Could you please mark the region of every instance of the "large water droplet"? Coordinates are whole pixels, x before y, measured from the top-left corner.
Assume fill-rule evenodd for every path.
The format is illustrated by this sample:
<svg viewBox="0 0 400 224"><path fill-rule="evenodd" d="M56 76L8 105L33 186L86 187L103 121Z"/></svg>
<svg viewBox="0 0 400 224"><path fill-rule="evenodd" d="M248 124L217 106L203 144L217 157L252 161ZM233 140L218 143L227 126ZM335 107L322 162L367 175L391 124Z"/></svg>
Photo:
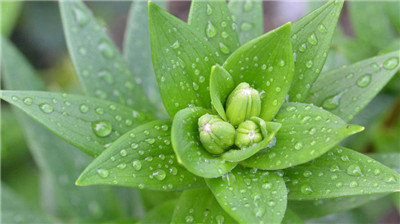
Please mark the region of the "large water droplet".
<svg viewBox="0 0 400 224"><path fill-rule="evenodd" d="M28 97L25 97L23 100L23 102L27 105L31 105L33 102L32 98Z"/></svg>
<svg viewBox="0 0 400 224"><path fill-rule="evenodd" d="M79 108L79 110L83 113L84 113L88 112L89 108L86 104L81 104Z"/></svg>
<svg viewBox="0 0 400 224"><path fill-rule="evenodd" d="M323 24L319 24L318 29L319 31L323 33L327 33L327 29L326 28Z"/></svg>
<svg viewBox="0 0 400 224"><path fill-rule="evenodd" d="M111 44L108 40L104 39L103 39L99 42L98 46L98 50L102 53L102 55L107 58L112 58L114 55L114 50Z"/></svg>
<svg viewBox="0 0 400 224"><path fill-rule="evenodd" d="M95 121L91 123L92 129L95 135L99 137L105 137L111 134L112 128L112 126L110 122L103 120L99 120L101 121Z"/></svg>
<svg viewBox="0 0 400 224"><path fill-rule="evenodd" d="M211 15L213 11L212 7L208 4L207 3L206 11L207 15Z"/></svg>
<svg viewBox="0 0 400 224"><path fill-rule="evenodd" d="M105 178L109 176L109 171L105 169L98 169L97 172L100 177Z"/></svg>
<svg viewBox="0 0 400 224"><path fill-rule="evenodd" d="M180 44L178 40L177 40L170 46L174 49L178 49L180 46Z"/></svg>
<svg viewBox="0 0 400 224"><path fill-rule="evenodd" d="M39 107L41 110L42 111L45 113L50 113L54 111L53 105L52 107L51 105L47 103L43 103L39 105Z"/></svg>
<svg viewBox="0 0 400 224"><path fill-rule="evenodd" d="M310 44L315 45L318 43L317 37L316 37L315 33L313 33L307 38L309 39L307 39Z"/></svg>
<svg viewBox="0 0 400 224"><path fill-rule="evenodd" d="M210 22L212 21L209 21L206 28L206 35L210 38L215 36L217 32L215 26Z"/></svg>
<svg viewBox="0 0 400 224"><path fill-rule="evenodd" d="M219 47L222 53L227 54L229 54L230 53L230 49L224 44L221 42L219 43Z"/></svg>
<svg viewBox="0 0 400 224"><path fill-rule="evenodd" d="M339 103L340 97L334 96L332 97L328 97L330 98L325 99L322 105L322 107L328 110L332 110L337 108L339 105Z"/></svg>
<svg viewBox="0 0 400 224"><path fill-rule="evenodd" d="M251 0L245 0L244 4L243 5L243 10L244 12L248 12L252 10L253 6L253 1Z"/></svg>
<svg viewBox="0 0 400 224"><path fill-rule="evenodd" d="M140 160L134 160L132 163L133 168L138 171L141 170L142 166L142 164Z"/></svg>
<svg viewBox="0 0 400 224"><path fill-rule="evenodd" d="M84 27L82 26L86 25L89 20L89 16L88 15L85 11L78 7L75 7L74 10L73 10L76 22L80 25L78 26Z"/></svg>
<svg viewBox="0 0 400 224"><path fill-rule="evenodd" d="M387 59L383 64L384 69L389 70L391 70L397 67L399 62L399 59L397 57L394 57Z"/></svg>
<svg viewBox="0 0 400 224"><path fill-rule="evenodd" d="M112 84L114 82L114 78L112 74L107 70L101 70L98 74L99 77L107 82L108 84Z"/></svg>
<svg viewBox="0 0 400 224"><path fill-rule="evenodd" d="M359 165L355 164L353 164L349 166L347 170L347 174L353 176L364 176Z"/></svg>
<svg viewBox="0 0 400 224"><path fill-rule="evenodd" d="M310 186L306 184L301 187L301 191L303 194L307 194L308 195L312 193L313 191L311 187L312 186Z"/></svg>
<svg viewBox="0 0 400 224"><path fill-rule="evenodd" d="M154 172L153 171L153 175L157 180L161 181L165 179L166 177L166 172L162 170L158 170Z"/></svg>
<svg viewBox="0 0 400 224"><path fill-rule="evenodd" d="M241 31L247 31L253 28L253 24L248 22L242 22L241 26L240 27Z"/></svg>
<svg viewBox="0 0 400 224"><path fill-rule="evenodd" d="M357 84L358 86L363 88L368 86L370 84L371 80L371 74L367 73L368 74L365 74L361 76L357 79Z"/></svg>

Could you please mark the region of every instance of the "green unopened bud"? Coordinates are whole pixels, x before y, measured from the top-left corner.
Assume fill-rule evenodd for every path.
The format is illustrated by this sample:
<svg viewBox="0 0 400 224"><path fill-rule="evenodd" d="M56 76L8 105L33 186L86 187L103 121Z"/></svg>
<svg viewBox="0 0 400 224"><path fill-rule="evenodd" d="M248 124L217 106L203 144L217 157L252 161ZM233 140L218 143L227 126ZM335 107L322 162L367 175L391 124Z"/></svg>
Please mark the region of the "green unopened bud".
<svg viewBox="0 0 400 224"><path fill-rule="evenodd" d="M261 131L257 124L250 120L246 120L248 121L245 121L239 125L236 131L236 134L235 145L240 148L250 146L261 141L262 140L262 136Z"/></svg>
<svg viewBox="0 0 400 224"><path fill-rule="evenodd" d="M234 144L235 130L233 126L229 123L222 120L219 116L215 115L205 114L199 118L198 123L200 136L200 140L204 147L207 151L213 154L220 154L222 153Z"/></svg>
<svg viewBox="0 0 400 224"><path fill-rule="evenodd" d="M241 83L232 91L227 100L226 107L226 113L227 117L231 124L235 126L238 125L247 119L253 116L259 116L261 109L261 102L260 95L258 91L250 87L249 83Z"/></svg>

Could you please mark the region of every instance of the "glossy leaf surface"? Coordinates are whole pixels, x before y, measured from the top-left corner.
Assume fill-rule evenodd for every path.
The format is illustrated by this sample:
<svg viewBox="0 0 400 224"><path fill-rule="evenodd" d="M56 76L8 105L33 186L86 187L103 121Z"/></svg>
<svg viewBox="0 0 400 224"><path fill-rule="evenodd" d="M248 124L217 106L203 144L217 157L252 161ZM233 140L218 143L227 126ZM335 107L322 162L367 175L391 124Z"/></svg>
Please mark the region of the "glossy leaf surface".
<svg viewBox="0 0 400 224"><path fill-rule="evenodd" d="M293 58L290 37L290 33L291 25L288 23L243 45L238 49L228 58L224 64L224 68L230 73L234 81L235 86L242 82L246 82L256 89L260 91L261 95L262 105L260 118L269 121L274 117L283 102L290 87L293 74Z"/></svg>
<svg viewBox="0 0 400 224"><path fill-rule="evenodd" d="M400 54L400 51L396 51L390 53L372 58L347 66L321 74L311 89L309 95L305 101L316 105L321 106L340 117L346 121L352 120L377 94L386 84L400 68L399 58Z"/></svg>
<svg viewBox="0 0 400 224"><path fill-rule="evenodd" d="M293 78L293 83L295 83L291 88L289 92L291 101L302 102L313 83L318 77L326 60L328 52L330 48L331 42L343 4L344 0L331 0L315 10L293 23L292 28L292 43L295 60L295 74Z"/></svg>
<svg viewBox="0 0 400 224"><path fill-rule="evenodd" d="M283 178L272 172L265 171L238 166L229 173L219 178L210 179L206 179L207 184L213 193L220 205L234 218L240 223L280 223L282 220L285 213L287 200L287 192Z"/></svg>
<svg viewBox="0 0 400 224"><path fill-rule="evenodd" d="M170 122L166 121L153 121L138 127L128 132L117 140L85 169L77 181L78 185L91 185L96 184L126 186L127 187L136 187L142 189L170 191L204 186L202 179L193 175L177 163L170 141Z"/></svg>
<svg viewBox="0 0 400 224"><path fill-rule="evenodd" d="M0 98L12 104L20 109L56 134L57 135L86 153L93 156L99 155L105 148L109 144L118 138L122 134L136 126L152 119L149 116L125 106L89 97L56 93L36 91L0 91Z"/></svg>
<svg viewBox="0 0 400 224"><path fill-rule="evenodd" d="M141 110L146 111L150 111L151 107L146 98L143 90L137 82L132 74L128 65L123 59L118 50L106 33L103 30L89 9L80 1L60 1L60 8L63 25L69 51L77 73L83 87L87 94L93 96L131 106L140 106Z"/></svg>
<svg viewBox="0 0 400 224"><path fill-rule="evenodd" d="M222 0L213 0L209 1L199 0L195 0L191 2L191 6L189 14L188 23L196 30L203 35L206 39L218 52L221 58L224 60L233 52L240 46L239 39L236 31L236 27L232 19L232 17L228 8L226 1Z"/></svg>
<svg viewBox="0 0 400 224"><path fill-rule="evenodd" d="M180 197L178 201L177 205L173 214L172 223L213 223L217 224L222 223L236 223L221 207L215 199L209 189L196 189L194 190L188 190L184 192Z"/></svg>
<svg viewBox="0 0 400 224"><path fill-rule="evenodd" d="M257 154L241 163L246 166L270 170L283 169L307 162L320 156L325 153L346 137L355 133L362 131L363 127L355 125L349 125L338 117L320 108L311 105L299 103L288 103L283 105L276 117L275 121L283 125L276 135L276 144L269 149L261 151Z"/></svg>
<svg viewBox="0 0 400 224"><path fill-rule="evenodd" d="M231 0L228 5L237 27L236 27L239 37L241 44L243 44L263 34L263 1L259 0L249 0L245 1L241 0Z"/></svg>
<svg viewBox="0 0 400 224"><path fill-rule="evenodd" d="M285 170L286 185L289 190L288 198L294 200L306 200L330 198L349 196L364 195L382 193L387 193L400 191L400 174L364 155L349 149L337 146L326 154L315 160L305 164Z"/></svg>
<svg viewBox="0 0 400 224"><path fill-rule="evenodd" d="M149 2L149 24L150 28L152 56L154 67L162 98L167 111L171 117L180 110L190 105L199 106L206 108L210 108L210 95L208 90L211 67L217 63L222 64L222 59L212 45L201 37L192 27L158 7L155 3Z"/></svg>
<svg viewBox="0 0 400 224"><path fill-rule="evenodd" d="M199 176L207 178L219 177L233 169L237 163L231 163L218 156L213 156L201 145L198 128L198 119L203 115L210 112L201 108L187 108L178 112L175 117L173 123L171 137L173 147L179 162L191 172Z"/></svg>
<svg viewBox="0 0 400 224"><path fill-rule="evenodd" d="M226 121L227 121L226 112L225 114L225 109L224 109L227 98L234 88L234 83L232 78L228 72L222 67L218 65L216 65L212 67L211 71L210 84L210 88L211 102L213 107L217 112L220 117Z"/></svg>

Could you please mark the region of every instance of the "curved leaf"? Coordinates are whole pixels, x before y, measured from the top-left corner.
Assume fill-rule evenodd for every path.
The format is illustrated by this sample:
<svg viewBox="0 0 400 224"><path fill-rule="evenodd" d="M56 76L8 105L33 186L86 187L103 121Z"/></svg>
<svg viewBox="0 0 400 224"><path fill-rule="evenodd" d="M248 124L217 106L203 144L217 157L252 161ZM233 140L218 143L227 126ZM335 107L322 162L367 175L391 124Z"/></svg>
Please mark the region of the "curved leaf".
<svg viewBox="0 0 400 224"><path fill-rule="evenodd" d="M292 200L306 200L330 198L349 196L364 195L395 192L400 190L399 181L400 183L400 174L362 154L355 152L355 151L338 146L326 154L319 158L308 163L285 170L284 173L286 185L289 190L288 198Z"/></svg>
<svg viewBox="0 0 400 224"><path fill-rule="evenodd" d="M8 36L10 35L16 23L22 7L22 2L14 1L1 1L0 4L1 15L0 18L1 29L0 33L3 35Z"/></svg>
<svg viewBox="0 0 400 224"><path fill-rule="evenodd" d="M266 134L267 135L263 134L264 139L260 142L250 146L239 149L232 149L224 153L221 157L226 160L232 162L239 162L249 158L261 150L266 148L269 147L273 147L274 143L274 139L276 134L279 130L281 128L281 124L273 122L267 122L261 121L265 123Z"/></svg>
<svg viewBox="0 0 400 224"><path fill-rule="evenodd" d="M175 207L177 203L177 200L170 200L159 205L148 212L144 217L139 220L138 224L152 223L163 224L170 224L172 219L172 217Z"/></svg>
<svg viewBox="0 0 400 224"><path fill-rule="evenodd" d="M235 86L242 82L246 82L261 92L262 104L261 114L259 117L269 122L276 114L284 100L291 84L293 73L293 59L290 38L290 31L291 25L288 23L276 29L245 44L238 49L228 58L224 64L224 68L230 73L235 83Z"/></svg>
<svg viewBox="0 0 400 224"><path fill-rule="evenodd" d="M193 190L188 190L183 193L179 199L177 205L173 214L172 223L214 223L218 224L223 223L236 223L220 206L212 194L209 189L197 189Z"/></svg>
<svg viewBox="0 0 400 224"><path fill-rule="evenodd" d="M172 118L178 111L191 105L200 106L206 108L210 108L210 95L208 90L211 67L216 64L222 62L222 58L219 57L219 53L215 50L209 42L200 37L197 31L184 22L158 7L155 3L149 2L149 20L152 56L154 67L162 98L167 111Z"/></svg>
<svg viewBox="0 0 400 224"><path fill-rule="evenodd" d="M280 223L282 220L285 213L287 200L287 192L283 178L272 172L246 168L239 166L229 173L219 178L210 179L206 179L207 184L213 193L219 203L224 209L227 212L240 223Z"/></svg>
<svg viewBox="0 0 400 224"><path fill-rule="evenodd" d="M214 48L218 50L220 57L224 60L233 52L240 46L239 39L237 35L236 28L233 22L232 17L228 8L227 4L225 0L214 0L210 1L198 0L194 0L191 2L191 6L189 14L188 22L195 30L199 31Z"/></svg>
<svg viewBox="0 0 400 224"><path fill-rule="evenodd" d="M0 98L17 107L72 145L93 156L99 155L107 146L121 135L136 126L152 119L152 118L144 114L122 105L89 97L48 92L34 91L0 91Z"/></svg>
<svg viewBox="0 0 400 224"><path fill-rule="evenodd" d="M270 170L283 169L307 162L320 156L325 153L346 137L361 131L365 128L360 126L347 124L340 118L322 109L311 105L299 103L288 103L283 105L276 117L275 121L283 125L276 135L276 145L267 150L260 151L260 152L247 160L241 163L246 166Z"/></svg>
<svg viewBox="0 0 400 224"><path fill-rule="evenodd" d="M243 44L263 34L263 1L259 0L245 0L247 1L239 0L230 0L228 6L231 12L234 19L233 20L237 25L237 30L241 44Z"/></svg>
<svg viewBox="0 0 400 224"><path fill-rule="evenodd" d="M340 117L346 121L352 120L377 94L393 76L400 67L399 59L400 51L396 51L390 53L372 58L347 66L321 74L321 75L314 84L310 91L310 93L305 102L312 103L316 105L321 106Z"/></svg>
<svg viewBox="0 0 400 224"><path fill-rule="evenodd" d="M342 7L344 0L331 0L292 24L292 43L295 60L295 74L293 78L294 85L291 88L289 92L291 101L295 101L299 102L303 101L315 80L317 79L321 71L327 57L328 52L330 48L331 42Z"/></svg>
<svg viewBox="0 0 400 224"><path fill-rule="evenodd" d="M95 184L112 185L131 187L137 187L141 189L160 190L166 191L179 190L204 186L202 179L193 175L177 163L174 153L171 147L170 136L170 122L166 121L153 121L135 128L127 133L117 140L87 167L80 176L77 181L77 185L91 185Z"/></svg>
<svg viewBox="0 0 400 224"><path fill-rule="evenodd" d="M77 73L85 91L90 95L131 106L140 106L142 111L152 111L147 99L141 86L137 84L127 64L123 59L118 50L107 35L100 26L91 12L82 1L66 1L60 1L60 8L63 25L69 51Z"/></svg>
<svg viewBox="0 0 400 224"><path fill-rule="evenodd" d="M211 102L213 107L217 112L221 118L227 121L227 119L224 107L227 98L234 88L234 83L231 76L230 75L224 68L218 65L214 65L211 70L210 85L210 90Z"/></svg>
<svg viewBox="0 0 400 224"><path fill-rule="evenodd" d="M180 163L191 172L199 176L207 178L219 177L233 169L238 164L226 161L221 157L212 155L201 145L198 128L198 119L203 115L210 111L200 108L186 108L177 113L173 121L171 137L173 148L177 156L179 163Z"/></svg>
<svg viewBox="0 0 400 224"><path fill-rule="evenodd" d="M304 223L302 219L296 214L292 211L290 209L286 209L286 212L284 217L282 221L282 224L302 224Z"/></svg>
<svg viewBox="0 0 400 224"><path fill-rule="evenodd" d="M165 117L166 113L162 103L161 97L155 76L151 59L150 35L148 25L149 24L148 17L148 2L135 0L132 3L129 14L124 38L123 49L124 56L136 78L143 87L146 92L149 99L158 109L160 116ZM166 1L156 1L162 8L166 8Z"/></svg>

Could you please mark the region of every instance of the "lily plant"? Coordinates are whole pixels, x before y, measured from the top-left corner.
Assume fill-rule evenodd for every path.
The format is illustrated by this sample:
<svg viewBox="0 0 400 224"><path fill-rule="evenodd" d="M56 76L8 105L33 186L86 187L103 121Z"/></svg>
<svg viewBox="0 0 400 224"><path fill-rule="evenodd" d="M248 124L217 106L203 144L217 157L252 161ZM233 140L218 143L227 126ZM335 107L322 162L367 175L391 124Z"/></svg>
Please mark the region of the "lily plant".
<svg viewBox="0 0 400 224"><path fill-rule="evenodd" d="M400 174L365 155L338 145L346 137L362 131L363 127L349 123L374 97L399 69L399 50L333 70L321 73L330 47L331 41L343 4L341 0L328 1L296 22L288 23L263 34L261 1L208 1L192 0L187 24L152 2L148 3L149 39L138 41L133 37L135 33L146 31L136 26L126 35L123 58L87 7L80 1L60 1L60 7L68 49L86 95L77 95L51 92L1 90L1 98L21 110L64 140L94 158L76 181L76 185L113 185L163 191L184 191L176 202L159 205L162 210L171 211L163 222L182 223L300 223L304 208L319 212L327 204L338 203L337 197L347 204L335 211L349 209L388 193L400 191ZM8 86L14 72L29 69L4 58L4 74ZM3 38L4 52L10 58L21 57L13 46ZM153 73L149 55L140 56L139 48L151 42L151 56L155 77L149 75Z"/></svg>

